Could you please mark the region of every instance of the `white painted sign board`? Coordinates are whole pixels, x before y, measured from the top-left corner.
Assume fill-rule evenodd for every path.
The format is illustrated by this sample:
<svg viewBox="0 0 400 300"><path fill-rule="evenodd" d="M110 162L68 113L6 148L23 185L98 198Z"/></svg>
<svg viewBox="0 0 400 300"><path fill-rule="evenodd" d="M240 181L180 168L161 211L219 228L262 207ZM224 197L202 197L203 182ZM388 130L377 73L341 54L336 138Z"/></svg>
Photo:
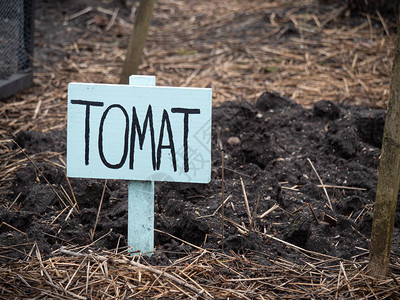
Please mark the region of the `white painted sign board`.
<svg viewBox="0 0 400 300"><path fill-rule="evenodd" d="M70 83L68 89L67 162L67 175L73 177L128 179L128 244L131 250L148 254L152 252L154 247L154 181L172 181L209 183L211 174L211 89L155 87L155 76L140 76L132 75L129 79L129 85Z"/></svg>
<svg viewBox="0 0 400 300"><path fill-rule="evenodd" d="M190 88L104 84L70 83L68 87L67 176L72 177L134 180L209 183L211 174L211 122L212 90L207 88Z"/></svg>

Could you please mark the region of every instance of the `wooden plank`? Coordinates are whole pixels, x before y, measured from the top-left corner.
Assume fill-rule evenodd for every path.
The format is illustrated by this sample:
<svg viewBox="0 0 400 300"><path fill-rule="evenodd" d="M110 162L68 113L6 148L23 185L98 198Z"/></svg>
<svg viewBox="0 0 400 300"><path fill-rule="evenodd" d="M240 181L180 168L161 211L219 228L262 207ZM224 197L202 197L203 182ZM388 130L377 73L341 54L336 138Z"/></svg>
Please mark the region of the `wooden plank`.
<svg viewBox="0 0 400 300"><path fill-rule="evenodd" d="M73 177L115 179L190 182L206 183L210 181L211 171L211 89L164 87L155 87L101 84L69 83L68 92L67 175Z"/></svg>

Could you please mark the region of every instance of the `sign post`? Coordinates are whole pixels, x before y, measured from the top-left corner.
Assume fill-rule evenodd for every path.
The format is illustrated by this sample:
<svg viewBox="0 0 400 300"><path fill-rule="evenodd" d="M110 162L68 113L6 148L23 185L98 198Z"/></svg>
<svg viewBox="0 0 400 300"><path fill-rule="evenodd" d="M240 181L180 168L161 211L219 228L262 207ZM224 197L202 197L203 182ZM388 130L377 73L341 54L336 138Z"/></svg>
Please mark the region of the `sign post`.
<svg viewBox="0 0 400 300"><path fill-rule="evenodd" d="M128 245L133 249L138 249L143 253L149 253L153 251L154 247L154 181L139 181L133 180L128 182ZM133 75L129 77L129 85L146 86L155 86L155 76L137 76Z"/></svg>
<svg viewBox="0 0 400 300"><path fill-rule="evenodd" d="M156 87L154 76L130 76L129 85L70 83L68 87L67 163L67 176L72 177L114 179L128 179L128 244L132 251L139 251L144 254L153 251L154 245L154 181L209 183L211 176L211 109L212 89L201 88Z"/></svg>

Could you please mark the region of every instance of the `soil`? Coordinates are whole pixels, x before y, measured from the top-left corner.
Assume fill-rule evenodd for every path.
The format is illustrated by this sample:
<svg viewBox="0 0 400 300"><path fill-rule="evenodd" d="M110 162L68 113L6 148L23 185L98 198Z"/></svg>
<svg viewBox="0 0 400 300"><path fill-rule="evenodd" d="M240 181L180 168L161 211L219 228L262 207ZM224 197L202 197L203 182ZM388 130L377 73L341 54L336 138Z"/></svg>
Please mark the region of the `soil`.
<svg viewBox="0 0 400 300"><path fill-rule="evenodd" d="M272 236L309 250L349 259L355 256L365 254L371 229L372 211L377 179L377 169L384 123L385 110L338 105L328 101L317 102L312 109L306 109L293 101L276 93L265 92L254 105L247 102L227 102L213 108L212 179L209 184L155 183L155 228L198 246L221 250L222 217L220 208L223 170L225 183L224 197L229 198L224 205L225 223L224 250L240 253L251 251L297 260L296 252L271 239ZM31 242L36 242L44 255L64 245L84 246L91 243L90 232L94 226L105 181L70 178L70 182L79 207L79 213L68 209L61 213L64 208L54 190L61 195L61 186L72 197L64 172L64 168L56 155L45 160L38 160L17 172L10 196L10 203L19 196L12 206L0 211L0 220L5 223L0 228L0 240L3 247L12 246L9 251L2 252L2 259L22 259L32 246ZM108 180L94 239L100 239L90 247L112 249L127 246L127 182ZM66 131L36 132L22 131L15 140L28 156L48 150L61 153L65 162ZM191 247L164 233L155 232L156 255L151 259L155 262L177 259L189 251ZM254 224L250 224L240 180L243 180L245 190ZM399 226L398 209L393 242L399 242ZM328 200L312 165L327 188ZM260 218L269 208L273 211ZM391 250L400 254L397 246ZM222 152L224 156L224 168L222 168Z"/></svg>

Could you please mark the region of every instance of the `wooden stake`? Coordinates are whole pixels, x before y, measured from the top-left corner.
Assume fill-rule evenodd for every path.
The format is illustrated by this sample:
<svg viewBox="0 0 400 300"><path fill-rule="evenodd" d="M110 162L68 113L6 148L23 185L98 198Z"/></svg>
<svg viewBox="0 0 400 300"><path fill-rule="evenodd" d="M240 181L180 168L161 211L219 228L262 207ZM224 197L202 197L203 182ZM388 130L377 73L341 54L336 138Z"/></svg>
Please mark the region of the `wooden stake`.
<svg viewBox="0 0 400 300"><path fill-rule="evenodd" d="M398 34L392 73L388 108L385 123L384 134L379 169L379 173L376 196L373 215L374 215L371 236L369 269L372 276L379 277L383 277L387 275L391 248L397 200L399 190L400 176L400 36L400 25L398 29Z"/></svg>
<svg viewBox="0 0 400 300"><path fill-rule="evenodd" d="M120 84L127 84L129 80L129 76L133 74L137 74L138 69L141 61L141 58L146 38L154 6L155 0L141 0L140 3L135 21L134 28L130 37L128 48L125 61L120 79Z"/></svg>
<svg viewBox="0 0 400 300"><path fill-rule="evenodd" d="M154 181L132 181L134 180L128 182L128 245L132 251L139 251L150 255L154 247ZM155 86L155 76L136 76L134 75L129 77L129 85Z"/></svg>

